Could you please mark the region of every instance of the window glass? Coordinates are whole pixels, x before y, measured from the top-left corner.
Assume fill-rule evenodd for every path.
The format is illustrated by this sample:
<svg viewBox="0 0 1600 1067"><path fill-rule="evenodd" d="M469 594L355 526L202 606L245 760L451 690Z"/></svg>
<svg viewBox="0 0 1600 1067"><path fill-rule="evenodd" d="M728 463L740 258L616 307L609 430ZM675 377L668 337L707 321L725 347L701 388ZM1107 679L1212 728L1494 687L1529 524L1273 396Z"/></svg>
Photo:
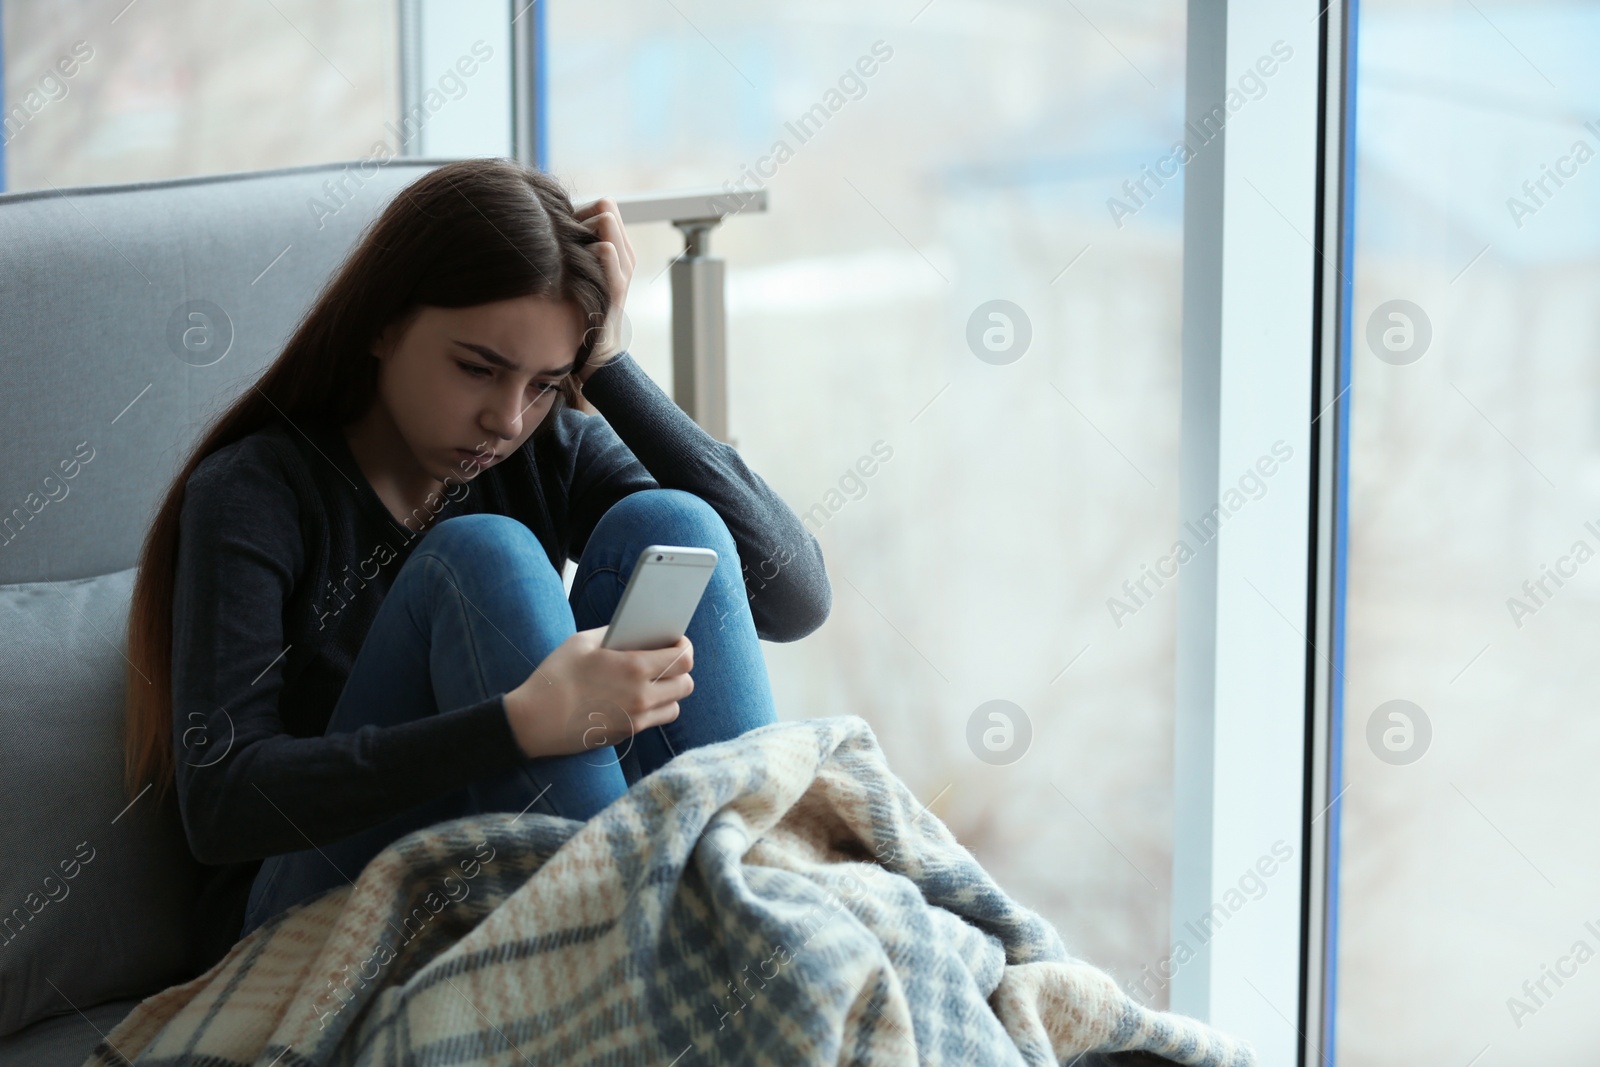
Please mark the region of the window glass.
<svg viewBox="0 0 1600 1067"><path fill-rule="evenodd" d="M1350 414L1349 557L1337 1017L1339 1064L1472 1063L1477 1066L1592 1063L1600 989L1600 862L1584 831L1600 810L1600 714L1594 650L1600 635L1600 360L1600 67L1600 6L1562 3L1425 4L1412 0L1363 0L1360 9Z"/></svg>
<svg viewBox="0 0 1600 1067"><path fill-rule="evenodd" d="M58 0L0 3L3 26L5 191L140 181L366 158L380 139L397 146L398 139L390 129L399 113L396 5L392 0L279 0L262 4L208 4L193 0L93 3Z"/></svg>
<svg viewBox="0 0 1600 1067"><path fill-rule="evenodd" d="M728 270L730 433L746 458L792 505L823 545L835 594L831 619L801 643L764 645L783 718L859 714L872 725L894 768L1008 891L1058 925L1072 951L1110 968L1150 1005L1167 1003L1159 963L1168 957L1176 582L1149 577L1176 537L1183 180L1172 147L1183 135L1185 5L1174 0L1128 3L941 0L872 5L819 1L755 5L706 0L659 4L549 2L550 167L585 196L701 187L768 190L771 211L728 219L711 237ZM641 263L630 300L635 356L664 385L671 382L669 264L682 238L665 224L633 228ZM1168 178L1147 178L1167 158Z"/></svg>

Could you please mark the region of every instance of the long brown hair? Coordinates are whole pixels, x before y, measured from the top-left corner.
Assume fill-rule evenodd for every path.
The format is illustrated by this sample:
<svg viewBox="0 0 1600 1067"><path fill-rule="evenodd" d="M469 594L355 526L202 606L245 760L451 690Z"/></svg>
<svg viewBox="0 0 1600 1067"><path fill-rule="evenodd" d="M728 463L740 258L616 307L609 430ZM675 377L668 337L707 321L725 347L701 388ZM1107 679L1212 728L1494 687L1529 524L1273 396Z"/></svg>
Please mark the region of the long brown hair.
<svg viewBox="0 0 1600 1067"><path fill-rule="evenodd" d="M203 458L281 418L295 424L340 427L364 415L376 396L377 361L368 354L385 326L403 320L421 307L462 308L530 295L572 303L591 325L602 323L611 303L603 266L588 247L600 239L577 219L569 195L553 177L510 160L493 158L450 162L429 172L397 194L363 236L304 317L276 361L209 428L170 484L141 550L129 617L124 781L130 798L153 780L158 798L173 784L175 760L171 703L172 615L180 514L187 480ZM546 434L561 408L581 403L574 377L567 376L534 437ZM576 370L587 363L597 331L591 327L575 356Z"/></svg>

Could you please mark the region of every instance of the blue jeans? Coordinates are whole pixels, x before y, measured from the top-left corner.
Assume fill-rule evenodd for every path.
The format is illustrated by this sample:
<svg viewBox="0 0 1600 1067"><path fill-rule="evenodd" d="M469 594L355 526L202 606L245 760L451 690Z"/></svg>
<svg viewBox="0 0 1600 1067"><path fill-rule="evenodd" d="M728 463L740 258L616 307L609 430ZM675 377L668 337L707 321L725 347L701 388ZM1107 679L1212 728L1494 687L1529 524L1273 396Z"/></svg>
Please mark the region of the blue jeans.
<svg viewBox="0 0 1600 1067"><path fill-rule="evenodd" d="M266 858L252 883L241 938L278 913L357 878L367 863L394 840L430 824L480 812L532 810L585 821L623 794L629 786L686 749L728 739L777 720L775 708L733 538L713 507L685 490L653 489L632 493L615 503L598 521L579 562L569 597L536 536L519 521L499 514L474 514L444 519L427 532L400 569L361 647L324 733L350 732L367 725L385 727L479 702L522 684L545 657L574 632L608 624L641 550L653 543L714 548L719 560L687 631L694 650L693 692L679 701L679 717L616 744L573 755L538 757L397 814L389 820L334 843Z"/></svg>

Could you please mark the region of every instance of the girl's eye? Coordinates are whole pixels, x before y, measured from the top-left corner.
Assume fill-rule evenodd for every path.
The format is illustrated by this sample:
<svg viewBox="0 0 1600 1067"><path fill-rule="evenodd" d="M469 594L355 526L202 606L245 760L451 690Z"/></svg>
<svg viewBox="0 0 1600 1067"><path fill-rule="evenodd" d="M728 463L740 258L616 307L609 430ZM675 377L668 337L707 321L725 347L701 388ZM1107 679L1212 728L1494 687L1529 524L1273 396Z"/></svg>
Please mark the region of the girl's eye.
<svg viewBox="0 0 1600 1067"><path fill-rule="evenodd" d="M457 365L468 375L480 380L493 377L493 369L484 366L463 361L457 360ZM531 382L530 387L534 389L538 397L543 397L559 389L559 383L553 382Z"/></svg>

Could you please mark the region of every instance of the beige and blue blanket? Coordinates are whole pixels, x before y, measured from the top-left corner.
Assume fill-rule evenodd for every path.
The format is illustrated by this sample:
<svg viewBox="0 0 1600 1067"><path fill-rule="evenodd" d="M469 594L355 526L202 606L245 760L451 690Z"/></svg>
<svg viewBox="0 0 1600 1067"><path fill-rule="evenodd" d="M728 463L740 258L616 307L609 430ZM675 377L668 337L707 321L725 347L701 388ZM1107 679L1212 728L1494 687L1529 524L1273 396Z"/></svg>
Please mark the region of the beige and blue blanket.
<svg viewBox="0 0 1600 1067"><path fill-rule="evenodd" d="M294 908L255 931L205 974L147 999L98 1046L86 1067L155 1063L167 1067L308 1067L312 1065L449 1065L453 1067L657 1067L835 1065L1064 1065L1173 1063L1222 1067L1253 1065L1251 1049L1188 1018L1146 1010L1096 967L1070 956L1052 925L1008 897L937 817L891 772L869 724L855 715L770 725L730 741L684 752L586 823L537 814L480 815L438 824L398 840L369 864L355 882Z"/></svg>

